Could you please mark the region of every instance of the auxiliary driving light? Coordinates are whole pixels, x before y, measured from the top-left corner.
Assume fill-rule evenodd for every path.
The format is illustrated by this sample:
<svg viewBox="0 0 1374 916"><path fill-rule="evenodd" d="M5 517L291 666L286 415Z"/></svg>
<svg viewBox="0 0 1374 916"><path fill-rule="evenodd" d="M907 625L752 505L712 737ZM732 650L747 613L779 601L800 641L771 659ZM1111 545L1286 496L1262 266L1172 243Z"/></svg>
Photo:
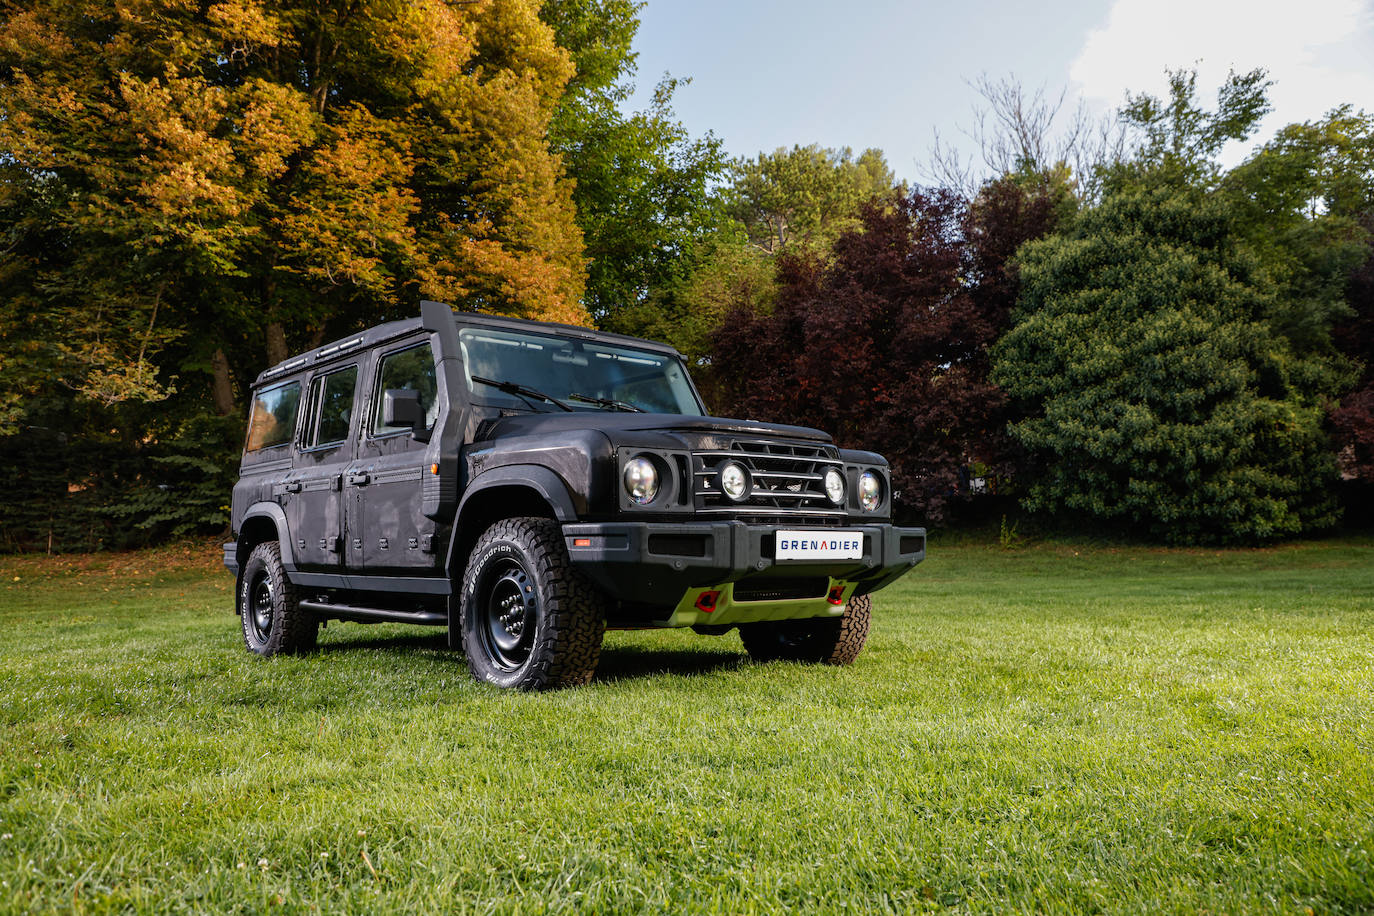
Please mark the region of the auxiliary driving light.
<svg viewBox="0 0 1374 916"><path fill-rule="evenodd" d="M749 475L741 464L731 461L723 464L718 473L720 489L728 498L736 502L741 501L747 497L749 489Z"/></svg>
<svg viewBox="0 0 1374 916"><path fill-rule="evenodd" d="M824 473L824 484L826 495L833 504L838 506L843 504L845 495L845 483L843 475L838 469L830 468Z"/></svg>

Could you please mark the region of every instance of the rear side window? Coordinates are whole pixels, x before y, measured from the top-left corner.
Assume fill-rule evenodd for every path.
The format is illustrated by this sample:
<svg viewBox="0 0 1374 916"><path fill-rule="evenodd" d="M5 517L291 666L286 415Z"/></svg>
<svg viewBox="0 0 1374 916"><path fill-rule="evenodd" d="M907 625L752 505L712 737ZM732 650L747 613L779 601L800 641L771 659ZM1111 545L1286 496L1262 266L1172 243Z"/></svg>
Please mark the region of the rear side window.
<svg viewBox="0 0 1374 916"><path fill-rule="evenodd" d="M314 380L311 390L311 414L314 425L305 438L305 448L312 448L336 445L347 439L353 411L358 370L355 365Z"/></svg>
<svg viewBox="0 0 1374 916"><path fill-rule="evenodd" d="M255 395L251 409L246 450L253 451L289 444L295 429L300 399L301 386L297 380L279 386L261 391Z"/></svg>
<svg viewBox="0 0 1374 916"><path fill-rule="evenodd" d="M389 389L409 389L419 392L421 404L426 416L426 427L432 429L437 418L438 406L436 395L437 389L435 367L430 345L426 343L419 346L386 355L380 363L371 429L372 436L377 436L410 431L409 427L391 427L383 424L381 411L382 393Z"/></svg>

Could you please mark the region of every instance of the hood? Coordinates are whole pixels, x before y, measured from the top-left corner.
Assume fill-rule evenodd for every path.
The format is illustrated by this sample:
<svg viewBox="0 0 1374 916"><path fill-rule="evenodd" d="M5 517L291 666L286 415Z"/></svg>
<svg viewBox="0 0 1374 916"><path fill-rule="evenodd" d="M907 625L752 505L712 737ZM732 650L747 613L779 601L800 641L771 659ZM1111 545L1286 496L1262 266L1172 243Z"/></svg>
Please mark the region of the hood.
<svg viewBox="0 0 1374 916"><path fill-rule="evenodd" d="M491 422L481 438L490 439L501 437L581 430L672 433L725 434L740 436L754 436L831 443L831 436L823 431L806 427L767 423L761 421L682 415L589 410L570 413L537 413L508 416Z"/></svg>

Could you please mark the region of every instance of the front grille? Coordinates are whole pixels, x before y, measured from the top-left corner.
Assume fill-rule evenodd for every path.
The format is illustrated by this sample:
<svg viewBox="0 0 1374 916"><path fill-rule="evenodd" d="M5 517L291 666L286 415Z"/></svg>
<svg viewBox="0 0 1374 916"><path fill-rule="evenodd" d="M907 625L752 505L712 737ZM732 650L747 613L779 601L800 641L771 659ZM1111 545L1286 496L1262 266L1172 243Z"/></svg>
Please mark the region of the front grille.
<svg viewBox="0 0 1374 916"><path fill-rule="evenodd" d="M729 449L695 451L693 457L698 511L709 513L726 513L775 518L788 523L801 523L805 517L820 523L844 516L844 509L833 505L825 494L823 476L827 468L834 467L844 471L835 446L746 440L732 442ZM719 468L731 459L744 466L749 473L751 484L749 495L738 504L720 492L718 477Z"/></svg>

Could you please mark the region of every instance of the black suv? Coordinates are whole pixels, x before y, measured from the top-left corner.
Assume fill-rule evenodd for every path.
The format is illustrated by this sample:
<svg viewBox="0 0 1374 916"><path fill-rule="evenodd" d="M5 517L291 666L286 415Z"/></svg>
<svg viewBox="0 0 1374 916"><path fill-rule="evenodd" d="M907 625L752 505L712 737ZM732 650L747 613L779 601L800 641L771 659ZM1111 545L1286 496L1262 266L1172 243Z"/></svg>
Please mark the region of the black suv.
<svg viewBox="0 0 1374 916"><path fill-rule="evenodd" d="M388 323L292 358L262 373L255 382L245 450L232 499L233 541L224 545L224 564L237 576L236 603L248 649L262 655L309 650L325 620L447 625L450 647L462 646L474 676L502 686L539 689L587 682L594 672L605 628L688 627L710 635L737 628L752 657L848 664L867 639L872 594L924 559L925 529L893 527L887 462L878 454L838 449L823 432L807 428L709 417L678 352L663 344L575 327L460 313L441 303L424 302L420 318Z"/></svg>

